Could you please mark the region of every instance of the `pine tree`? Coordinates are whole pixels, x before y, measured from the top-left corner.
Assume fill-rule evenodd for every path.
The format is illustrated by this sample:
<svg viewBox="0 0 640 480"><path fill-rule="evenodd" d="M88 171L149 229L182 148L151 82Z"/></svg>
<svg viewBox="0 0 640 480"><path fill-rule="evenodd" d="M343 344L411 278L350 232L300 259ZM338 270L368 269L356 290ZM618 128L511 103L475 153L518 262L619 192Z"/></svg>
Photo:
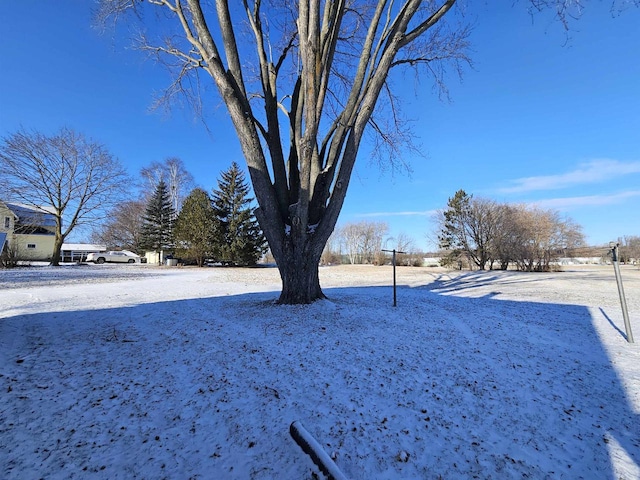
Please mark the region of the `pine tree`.
<svg viewBox="0 0 640 480"><path fill-rule="evenodd" d="M222 173L218 183L218 189L213 189L213 206L216 216L220 222L222 242L218 254L218 260L227 265L254 265L260 257L266 250L266 241L263 233L254 215L254 208L249 206L254 199L248 197L250 188L246 182L244 174L235 161L228 170Z"/></svg>
<svg viewBox="0 0 640 480"><path fill-rule="evenodd" d="M177 218L174 229L174 236L176 243L176 254L180 257L195 261L202 268L206 259L215 256L221 243L219 222L216 217L209 195L202 189L196 187L187 197Z"/></svg>
<svg viewBox="0 0 640 480"><path fill-rule="evenodd" d="M141 237L141 243L144 248L149 250L162 251L173 248L173 225L175 218L175 211L172 205L168 190L165 183L162 179L158 184L154 193L147 205L143 219Z"/></svg>

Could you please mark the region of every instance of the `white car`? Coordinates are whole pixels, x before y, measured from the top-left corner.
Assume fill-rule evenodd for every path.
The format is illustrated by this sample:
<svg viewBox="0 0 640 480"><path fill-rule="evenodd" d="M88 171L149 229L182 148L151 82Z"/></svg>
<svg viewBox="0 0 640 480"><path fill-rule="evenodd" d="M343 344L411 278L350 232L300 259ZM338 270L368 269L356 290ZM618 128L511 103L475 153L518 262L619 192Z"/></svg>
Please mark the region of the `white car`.
<svg viewBox="0 0 640 480"><path fill-rule="evenodd" d="M121 263L141 263L141 257L132 252L125 250L120 251L111 251L95 253L88 253L86 260L88 262L93 262L98 264L102 264L106 262Z"/></svg>

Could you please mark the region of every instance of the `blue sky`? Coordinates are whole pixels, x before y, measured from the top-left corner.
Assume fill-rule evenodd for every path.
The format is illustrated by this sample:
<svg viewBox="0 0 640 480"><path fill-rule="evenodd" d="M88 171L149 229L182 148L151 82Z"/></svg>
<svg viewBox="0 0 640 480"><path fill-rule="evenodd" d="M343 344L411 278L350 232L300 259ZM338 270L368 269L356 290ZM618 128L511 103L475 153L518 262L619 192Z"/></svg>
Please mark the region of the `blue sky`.
<svg viewBox="0 0 640 480"><path fill-rule="evenodd" d="M471 36L473 68L465 68L462 81L452 74L448 80L451 101L440 100L427 81L417 84L411 75L400 79L405 114L411 119L424 156L405 157L412 169L411 174L382 169L368 159L366 144L358 161L340 222L373 221L388 222L393 237L402 233L413 238L418 248L433 249L433 211L444 208L448 199L458 190L503 202L529 203L556 210L581 224L589 244L598 245L625 235L640 235L640 43L640 10L634 8L612 18L609 2L589 2L582 18L573 25L569 40L561 26L546 16L530 17L524 2L485 2L467 15L475 26ZM154 96L170 82L165 70L129 47L126 38L93 29L89 2L85 0L27 0L4 2L0 32L0 137L24 127L51 133L67 125L105 144L135 176L142 166L174 156L181 158L200 185L209 190L231 162L244 163L235 135L217 98L210 96L209 132L188 108L177 107L168 112L149 112Z"/></svg>

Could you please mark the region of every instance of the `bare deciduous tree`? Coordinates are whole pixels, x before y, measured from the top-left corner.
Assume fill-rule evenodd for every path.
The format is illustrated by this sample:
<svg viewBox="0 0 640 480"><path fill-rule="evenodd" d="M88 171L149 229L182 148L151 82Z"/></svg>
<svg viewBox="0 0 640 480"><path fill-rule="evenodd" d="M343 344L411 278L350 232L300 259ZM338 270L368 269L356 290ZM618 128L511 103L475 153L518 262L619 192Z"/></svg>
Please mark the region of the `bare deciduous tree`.
<svg viewBox="0 0 640 480"><path fill-rule="evenodd" d="M335 226L347 191L359 148L367 127L377 133L390 154L397 153L398 142L411 138L401 122L389 75L397 67L414 67L435 76L436 85L445 88L444 73L446 64L458 68L465 60L468 30L455 15L456 0L301 0L297 1L225 0L101 0L101 18L118 18L128 12L143 23L158 19L157 26L140 34L141 47L174 70L176 77L167 94L183 92L193 95L193 87L200 85L199 71L211 77L229 113L246 160L258 205L256 213L278 266L283 284L280 303L308 303L323 297L317 269L323 249ZM580 0L529 0L534 9L553 8L564 23L580 6ZM385 105L388 116L373 116ZM161 15L146 15L146 9L153 9ZM163 37L154 38L152 33L160 31Z"/></svg>
<svg viewBox="0 0 640 480"><path fill-rule="evenodd" d="M452 254L450 258L456 257L461 253L467 256L471 262L477 266L480 270L484 270L489 262L491 269L493 256L492 249L492 244L497 235L500 210L492 200L481 198L475 198L460 189L448 202L448 209L438 212L436 220L441 232L439 236L440 248L448 249Z"/></svg>
<svg viewBox="0 0 640 480"><path fill-rule="evenodd" d="M382 249L384 240L390 228L386 222L365 222L367 221L359 223L362 233L362 252L364 263L379 264L383 263Z"/></svg>
<svg viewBox="0 0 640 480"><path fill-rule="evenodd" d="M415 239L404 233L400 233L395 238L395 250L398 252L403 252L397 254L397 265L416 266L421 266L423 262L423 255L417 250L416 246Z"/></svg>
<svg viewBox="0 0 640 480"><path fill-rule="evenodd" d="M323 0L305 0L297 2L166 0L102 0L102 18L137 10L141 19L151 19L141 11L146 7L164 11L163 20L172 19L181 33L164 31L164 38L152 39L148 30L142 37L143 47L177 69L174 91L183 90L194 77L188 75L202 70L212 78L233 122L246 160L259 208L256 213L277 263L283 283L280 303L307 303L323 297L318 276L318 267L323 248L334 228L342 207L360 144L368 124L388 139L397 138L392 131L382 131L383 122L371 121L380 95L391 91L386 79L392 69L402 66L426 66L426 71L441 75L444 60L465 61L467 29L447 26L441 23L456 1L407 1L397 4L391 1ZM392 96L387 96L391 110L396 111ZM251 45L239 43L250 34ZM240 32L240 25L246 25L249 32ZM402 129L394 131L402 137Z"/></svg>
<svg viewBox="0 0 640 480"><path fill-rule="evenodd" d="M104 244L110 249L126 249L138 253L142 253L141 242L141 233L146 204L142 201L136 200L124 201L115 206L106 216L103 224L99 226L91 234L92 241Z"/></svg>
<svg viewBox="0 0 640 480"><path fill-rule="evenodd" d="M568 255L568 252L584 244L584 238L580 226L570 219L561 217L558 212L520 205L499 204L491 200L473 197L460 190L449 200L448 209L438 213L441 247L448 249L450 264L461 255L465 255L469 260L482 270L487 263L491 269L496 261L502 270L512 265L523 271L548 271L551 267L551 263L559 257Z"/></svg>
<svg viewBox="0 0 640 480"><path fill-rule="evenodd" d="M621 245L621 251L620 249L621 257L625 262L632 261L640 265L640 236L626 235L619 242Z"/></svg>
<svg viewBox="0 0 640 480"><path fill-rule="evenodd" d="M5 188L10 200L20 202L41 210L45 214L52 214L55 219L55 237L51 265L59 265L61 247L66 238L76 227L93 223L119 199L119 195L127 188L128 176L118 160L111 155L104 146L70 129L64 128L51 137L36 131L21 130L4 138L0 148L0 169L4 178Z"/></svg>
<svg viewBox="0 0 640 480"><path fill-rule="evenodd" d="M328 240L323 251L321 259L321 265L342 264L342 253L340 233L340 229L336 228L331 235Z"/></svg>
<svg viewBox="0 0 640 480"><path fill-rule="evenodd" d="M347 257L349 260L350 264L362 263L361 232L357 224L353 223L350 223L339 227L339 235L341 242L345 249Z"/></svg>
<svg viewBox="0 0 640 480"><path fill-rule="evenodd" d="M551 263L568 250L582 245L584 241L580 226L569 219L564 219L555 211L523 206L521 205L511 211L516 215L513 224L518 231L521 241L513 259L520 270L529 271L548 271L551 267Z"/></svg>
<svg viewBox="0 0 640 480"><path fill-rule="evenodd" d="M355 223L348 223L339 228L338 236L345 250L351 264L362 263L379 263L382 246L385 235L387 235L389 228L385 222L373 222L364 221Z"/></svg>
<svg viewBox="0 0 640 480"><path fill-rule="evenodd" d="M495 231L495 236L492 242L492 254L494 261L498 262L500 270L507 270L510 264L515 262L521 254L521 246L525 244L526 232L519 227L523 221L521 218L522 214L522 209L518 206L503 204L497 206L498 212L496 217L498 222Z"/></svg>

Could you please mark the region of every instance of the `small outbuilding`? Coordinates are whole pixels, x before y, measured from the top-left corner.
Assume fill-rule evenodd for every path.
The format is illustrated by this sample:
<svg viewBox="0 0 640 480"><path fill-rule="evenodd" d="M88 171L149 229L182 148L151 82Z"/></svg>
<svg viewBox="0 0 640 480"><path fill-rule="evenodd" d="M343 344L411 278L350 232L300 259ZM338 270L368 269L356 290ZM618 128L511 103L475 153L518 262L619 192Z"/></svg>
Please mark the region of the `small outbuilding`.
<svg viewBox="0 0 640 480"><path fill-rule="evenodd" d="M86 244L74 243L63 243L61 251L61 262L82 262L86 261L87 255L90 253L98 253L105 252L107 249L105 245Z"/></svg>

